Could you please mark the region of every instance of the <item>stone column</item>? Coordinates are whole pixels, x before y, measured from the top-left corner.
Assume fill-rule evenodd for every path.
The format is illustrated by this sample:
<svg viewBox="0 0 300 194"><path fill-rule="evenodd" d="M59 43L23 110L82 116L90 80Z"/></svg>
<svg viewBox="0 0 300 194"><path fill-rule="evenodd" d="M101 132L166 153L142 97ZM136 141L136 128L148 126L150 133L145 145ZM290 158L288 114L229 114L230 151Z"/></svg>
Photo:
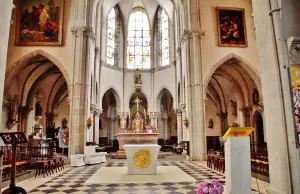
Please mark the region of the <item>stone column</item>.
<svg viewBox="0 0 300 194"><path fill-rule="evenodd" d="M177 116L177 135L178 143L180 143L183 139L182 123L182 113L180 109L176 109L175 112Z"/></svg>
<svg viewBox="0 0 300 194"><path fill-rule="evenodd" d="M164 140L168 140L169 138L169 134L167 120L168 122L168 117L163 117L161 118L163 125L163 129L164 137L163 135L164 139Z"/></svg>
<svg viewBox="0 0 300 194"><path fill-rule="evenodd" d="M93 133L94 139L92 140L96 142L96 144L99 144L99 129L100 131L99 127L99 123L101 111L99 109L95 109L94 114L94 135Z"/></svg>
<svg viewBox="0 0 300 194"><path fill-rule="evenodd" d="M289 73L289 64L287 43L282 36L281 23L281 16L280 1L276 0L265 1L257 0L252 0L255 30L256 36L256 43L258 50L258 54L260 62L260 67L262 87L264 110L264 117L268 149L270 182L269 189L269 193L274 194L283 194L300 193L299 149L295 146L294 116L292 112L290 84ZM290 19L291 23L294 20Z"/></svg>
<svg viewBox="0 0 300 194"><path fill-rule="evenodd" d="M2 2L1 1L0 14L0 22L1 20L0 31L1 36L0 39L0 88L0 108L2 109L3 98L4 88L4 84L6 68L7 55L8 45L9 35L11 20L12 9L16 6L13 5L13 0L6 0ZM2 111L0 111L0 119L2 119ZM3 129L1 127L0 131Z"/></svg>
<svg viewBox="0 0 300 194"><path fill-rule="evenodd" d="M115 121L118 119L114 118L107 118L108 126L107 124L108 128L108 138L109 140L113 140L116 133L115 132Z"/></svg>
<svg viewBox="0 0 300 194"><path fill-rule="evenodd" d="M251 116L252 108L250 107L243 107L239 110L241 111L243 115L244 125L245 127L249 127L252 126L251 123Z"/></svg>
<svg viewBox="0 0 300 194"><path fill-rule="evenodd" d="M219 115L220 116L222 131L222 135L224 135L228 129L229 125L228 127L228 112L224 112Z"/></svg>

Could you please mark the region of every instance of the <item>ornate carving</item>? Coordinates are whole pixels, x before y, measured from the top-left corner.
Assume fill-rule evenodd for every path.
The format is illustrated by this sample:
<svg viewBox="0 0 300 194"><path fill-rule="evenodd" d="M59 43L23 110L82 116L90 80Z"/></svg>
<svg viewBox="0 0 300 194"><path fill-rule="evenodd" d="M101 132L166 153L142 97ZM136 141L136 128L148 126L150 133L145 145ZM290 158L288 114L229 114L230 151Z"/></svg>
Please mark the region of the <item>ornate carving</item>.
<svg viewBox="0 0 300 194"><path fill-rule="evenodd" d="M176 61L174 61L173 60L172 65L176 66Z"/></svg>
<svg viewBox="0 0 300 194"><path fill-rule="evenodd" d="M95 43L96 37L95 33L93 32L92 28L82 27L73 27L71 30L72 34L76 37L82 36L87 37L89 37L93 42L94 43Z"/></svg>
<svg viewBox="0 0 300 194"><path fill-rule="evenodd" d="M295 44L293 43L290 48L289 52L289 56L291 63L300 63L300 47L299 43L297 44Z"/></svg>
<svg viewBox="0 0 300 194"><path fill-rule="evenodd" d="M97 56L100 52L100 51L99 47L96 47L95 50L95 56Z"/></svg>
<svg viewBox="0 0 300 194"><path fill-rule="evenodd" d="M96 105L94 104L90 104L90 112L93 113L96 109Z"/></svg>
<svg viewBox="0 0 300 194"><path fill-rule="evenodd" d="M102 113L100 110L100 109L95 109L94 113L97 117L98 116Z"/></svg>
<svg viewBox="0 0 300 194"><path fill-rule="evenodd" d="M194 37L199 38L201 38L201 36L205 35L205 31L204 33L201 29L194 29L190 30L184 30L184 31L181 37L181 42L183 42L188 39L193 39Z"/></svg>
<svg viewBox="0 0 300 194"><path fill-rule="evenodd" d="M183 112L179 109L174 109L174 113L178 115L181 115L182 113Z"/></svg>

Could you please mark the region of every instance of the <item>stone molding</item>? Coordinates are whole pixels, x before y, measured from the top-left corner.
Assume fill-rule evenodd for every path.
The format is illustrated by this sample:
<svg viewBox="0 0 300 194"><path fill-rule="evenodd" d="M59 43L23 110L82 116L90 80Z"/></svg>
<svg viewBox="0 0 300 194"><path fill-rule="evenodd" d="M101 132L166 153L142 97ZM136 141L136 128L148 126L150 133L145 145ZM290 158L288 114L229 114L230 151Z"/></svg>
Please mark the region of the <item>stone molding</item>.
<svg viewBox="0 0 300 194"><path fill-rule="evenodd" d="M72 34L76 37L82 36L87 37L89 37L92 41L94 44L96 40L96 36L92 29L93 28L83 27L73 27L71 30Z"/></svg>

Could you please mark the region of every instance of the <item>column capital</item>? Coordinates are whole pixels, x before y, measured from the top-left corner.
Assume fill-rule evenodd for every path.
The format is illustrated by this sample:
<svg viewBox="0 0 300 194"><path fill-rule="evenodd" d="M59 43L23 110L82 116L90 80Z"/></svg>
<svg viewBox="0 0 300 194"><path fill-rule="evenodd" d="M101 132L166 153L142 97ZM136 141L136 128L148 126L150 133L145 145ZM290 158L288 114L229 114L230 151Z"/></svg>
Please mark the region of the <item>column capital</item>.
<svg viewBox="0 0 300 194"><path fill-rule="evenodd" d="M102 110L98 109L95 109L94 112L95 115L98 116L102 113Z"/></svg>
<svg viewBox="0 0 300 194"><path fill-rule="evenodd" d="M178 47L176 50L177 54L181 54L181 47Z"/></svg>
<svg viewBox="0 0 300 194"><path fill-rule="evenodd" d="M74 36L77 37L81 36L88 37L93 41L94 44L96 40L96 36L92 29L92 28L80 26L75 26L71 28L71 31Z"/></svg>
<svg viewBox="0 0 300 194"><path fill-rule="evenodd" d="M90 104L90 111L93 113L96 109L96 105L94 104Z"/></svg>
<svg viewBox="0 0 300 194"><path fill-rule="evenodd" d="M127 118L129 115L129 113L127 112L118 112L117 115L121 118Z"/></svg>
<svg viewBox="0 0 300 194"><path fill-rule="evenodd" d="M181 36L181 40L182 44L184 42L188 39L199 38L199 39L206 34L205 33L205 32L200 29L193 29L189 30L185 29L183 32L183 34Z"/></svg>
<svg viewBox="0 0 300 194"><path fill-rule="evenodd" d="M246 114L250 112L251 110L252 112L252 108L250 105L249 107L245 106L239 109L239 111L240 111L244 114Z"/></svg>
<svg viewBox="0 0 300 194"><path fill-rule="evenodd" d="M154 119L158 117L160 113L158 112L148 112L147 114L150 118Z"/></svg>
<svg viewBox="0 0 300 194"><path fill-rule="evenodd" d="M174 109L174 113L178 114L176 115L181 115L182 113L181 109Z"/></svg>

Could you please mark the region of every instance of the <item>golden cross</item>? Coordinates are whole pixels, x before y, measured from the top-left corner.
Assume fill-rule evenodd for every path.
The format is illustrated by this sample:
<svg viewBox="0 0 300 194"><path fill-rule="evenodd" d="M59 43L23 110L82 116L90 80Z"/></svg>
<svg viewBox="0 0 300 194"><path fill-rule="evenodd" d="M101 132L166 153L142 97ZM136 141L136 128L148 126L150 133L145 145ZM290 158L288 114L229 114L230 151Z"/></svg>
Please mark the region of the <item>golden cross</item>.
<svg viewBox="0 0 300 194"><path fill-rule="evenodd" d="M137 110L138 112L139 104L140 103L143 101L141 100L137 97L136 98L133 102L137 104Z"/></svg>

